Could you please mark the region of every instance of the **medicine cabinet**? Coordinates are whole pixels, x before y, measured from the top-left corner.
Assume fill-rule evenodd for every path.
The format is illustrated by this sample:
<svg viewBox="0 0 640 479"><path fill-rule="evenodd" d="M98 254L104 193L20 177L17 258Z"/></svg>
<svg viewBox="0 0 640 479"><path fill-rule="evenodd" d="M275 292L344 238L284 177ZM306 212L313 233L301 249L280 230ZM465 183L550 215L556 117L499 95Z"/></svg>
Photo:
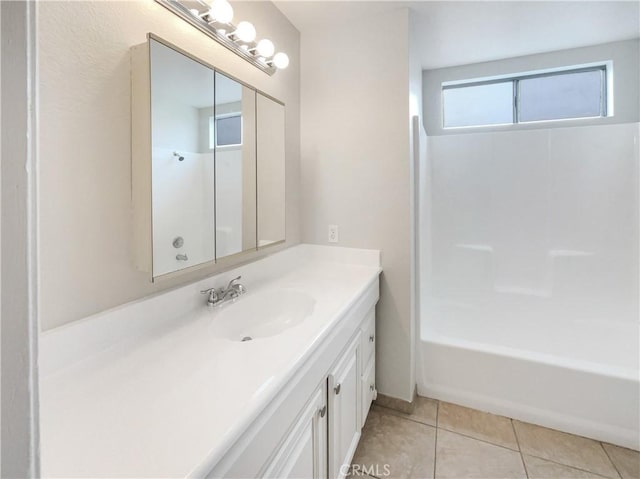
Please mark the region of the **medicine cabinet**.
<svg viewBox="0 0 640 479"><path fill-rule="evenodd" d="M132 192L134 215L134 255L137 268L149 272L152 281L211 265L222 260L227 264L261 248L285 241L285 159L284 104L223 72L150 33L147 42L132 48Z"/></svg>

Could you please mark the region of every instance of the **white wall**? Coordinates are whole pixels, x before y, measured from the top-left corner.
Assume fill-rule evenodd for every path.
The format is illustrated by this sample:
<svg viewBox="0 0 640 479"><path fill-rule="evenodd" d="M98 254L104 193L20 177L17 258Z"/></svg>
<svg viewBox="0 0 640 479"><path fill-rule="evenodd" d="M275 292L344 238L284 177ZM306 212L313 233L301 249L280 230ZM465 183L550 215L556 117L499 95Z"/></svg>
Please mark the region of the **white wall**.
<svg viewBox="0 0 640 479"><path fill-rule="evenodd" d="M259 245L265 245L281 241L284 235L286 219L282 212L282 206L286 200L286 193L283 189L282 180L285 166L282 160L282 155L284 147L284 138L282 138L282 126L285 122L285 109L278 103L260 94L256 97L257 107L257 142L257 154L260 159L260 164L257 170L256 184L257 188L257 236Z"/></svg>
<svg viewBox="0 0 640 479"><path fill-rule="evenodd" d="M216 256L221 257L243 251L243 172L242 149L238 147L231 147L227 149L218 149L216 155Z"/></svg>
<svg viewBox="0 0 640 479"><path fill-rule="evenodd" d="M326 245L328 224L339 225L340 246L381 249L382 255L381 298L377 308L377 388L383 394L406 400L412 400L414 385L412 370L411 211L409 69L409 10L398 9L386 14L360 18L304 32L301 47L302 60L302 165L303 241Z"/></svg>
<svg viewBox="0 0 640 479"><path fill-rule="evenodd" d="M424 302L424 325L445 335L466 327L465 337L482 323L482 330L515 328L521 331L553 328L557 335L566 330L574 338L581 328L592 327L592 322L638 322L638 123L437 136L429 138L429 155L432 166L433 187L430 196L433 211L432 234L433 241L431 285ZM545 349L554 342L546 337L540 344L530 341L532 350ZM572 347L554 352L559 356L571 354ZM498 343L500 334L493 334Z"/></svg>
<svg viewBox="0 0 640 479"><path fill-rule="evenodd" d="M194 273L174 281L151 284L146 274L135 271L131 257L130 56L130 47L145 42L147 31L153 33L285 102L287 106L286 132L287 246L300 241L299 204L299 33L270 2L234 2L236 18L252 20L260 35L271 38L279 49L286 51L291 60L289 68L270 77L204 35L152 0L125 2L38 2L38 66L40 97L40 193L42 206L40 215L42 308L41 327L45 330L212 273L214 269Z"/></svg>
<svg viewBox="0 0 640 479"><path fill-rule="evenodd" d="M428 135L459 134L461 129L442 129L442 117L441 86L442 82L525 72L605 61L613 61L614 116L589 120L590 124L596 123L600 124L623 123L640 121L638 106L640 102L640 94L638 87L640 80L640 69L638 61L640 57L640 40L636 39L592 46L518 57L495 61L423 71L423 98L425 125ZM548 123L535 123L489 127L483 127L481 131L509 131L515 129L533 129L548 128ZM555 124L562 127L579 126L585 123L581 120L566 120ZM468 129L465 131L480 131L476 129Z"/></svg>

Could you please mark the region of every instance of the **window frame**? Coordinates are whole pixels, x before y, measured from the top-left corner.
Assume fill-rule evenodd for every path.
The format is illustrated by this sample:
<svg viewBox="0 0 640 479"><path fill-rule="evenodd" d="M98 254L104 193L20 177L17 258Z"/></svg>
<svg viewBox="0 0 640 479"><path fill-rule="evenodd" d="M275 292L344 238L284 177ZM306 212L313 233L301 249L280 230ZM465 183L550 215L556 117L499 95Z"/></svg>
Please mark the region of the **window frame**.
<svg viewBox="0 0 640 479"><path fill-rule="evenodd" d="M242 112L228 112L209 117L209 128L210 140L209 144L211 149L217 148L222 150L225 149L234 149L242 147L244 138L244 125ZM218 135L217 137L218 129L217 122L221 119L231 118L234 117L240 117L240 143L229 144L225 145L218 145ZM211 140L213 137L213 146L211 146ZM211 135L212 131L214 135Z"/></svg>
<svg viewBox="0 0 640 479"><path fill-rule="evenodd" d="M510 75L504 75L483 79L484 78L446 82L441 83L441 120L442 128L447 130L454 129L500 127L515 125L524 125L547 122L565 121L604 118L611 116L612 108L610 104L612 100L609 88L609 76L612 70L610 61L586 65L560 68ZM600 110L598 116L560 118L540 120L520 121L520 81L531 79L588 72L599 71L601 76L600 103ZM511 123L486 124L459 126L445 126L445 111L444 94L445 90L511 82L513 94L512 101L513 114Z"/></svg>

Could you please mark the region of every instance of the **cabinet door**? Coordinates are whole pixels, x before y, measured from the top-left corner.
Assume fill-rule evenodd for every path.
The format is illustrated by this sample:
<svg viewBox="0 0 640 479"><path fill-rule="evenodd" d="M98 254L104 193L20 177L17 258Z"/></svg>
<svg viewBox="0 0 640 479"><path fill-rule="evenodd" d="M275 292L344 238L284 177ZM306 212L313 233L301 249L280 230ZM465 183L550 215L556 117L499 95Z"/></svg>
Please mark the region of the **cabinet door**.
<svg viewBox="0 0 640 479"><path fill-rule="evenodd" d="M360 343L360 335L359 333L339 361L334 369L330 374L328 382L329 386L328 402L329 410L329 478L341 478L345 476L346 470L351 461L360 437L360 377L358 361L358 351Z"/></svg>
<svg viewBox="0 0 640 479"><path fill-rule="evenodd" d="M323 383L314 394L312 399L301 415L267 469L264 477L283 479L289 478L304 479L327 479L327 425L326 384Z"/></svg>
<svg viewBox="0 0 640 479"><path fill-rule="evenodd" d="M361 395L362 399L361 414L361 420L360 424L362 428L366 421L367 416L369 412L372 401L376 398L377 394L375 387L375 360L372 356L368 365L364 367L364 372L361 379Z"/></svg>

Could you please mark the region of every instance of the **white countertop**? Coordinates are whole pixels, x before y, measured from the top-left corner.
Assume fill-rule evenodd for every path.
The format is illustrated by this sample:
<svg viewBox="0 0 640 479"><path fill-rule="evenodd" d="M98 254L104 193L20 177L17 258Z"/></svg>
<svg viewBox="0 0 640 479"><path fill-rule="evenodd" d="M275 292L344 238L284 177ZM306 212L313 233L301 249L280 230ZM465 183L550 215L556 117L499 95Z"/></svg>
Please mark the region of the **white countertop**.
<svg viewBox="0 0 640 479"><path fill-rule="evenodd" d="M87 319L78 325L59 328L43 335L41 361L51 361L55 366L45 366L40 388L41 426L41 460L43 477L186 477L212 468L271 400L367 287L376 281L379 273L379 253L345 249L302 245L169 294L177 301L189 294L189 298L202 286L220 285L242 269L243 279L260 270L261 284L244 281L249 291L239 301L261 291L286 288L306 293L316 298L315 310L308 319L281 334L248 342L236 342L219 338L215 333L216 310L207 309L203 297L197 297L197 307L180 317L160 317L158 302L168 300L160 296ZM123 334L108 341L90 335L116 321ZM132 335L128 338L125 323L128 313L145 314L145 310L159 317L143 319L144 327L132 320ZM80 340L90 344L72 354L67 350ZM275 278L264 273L271 269Z"/></svg>

